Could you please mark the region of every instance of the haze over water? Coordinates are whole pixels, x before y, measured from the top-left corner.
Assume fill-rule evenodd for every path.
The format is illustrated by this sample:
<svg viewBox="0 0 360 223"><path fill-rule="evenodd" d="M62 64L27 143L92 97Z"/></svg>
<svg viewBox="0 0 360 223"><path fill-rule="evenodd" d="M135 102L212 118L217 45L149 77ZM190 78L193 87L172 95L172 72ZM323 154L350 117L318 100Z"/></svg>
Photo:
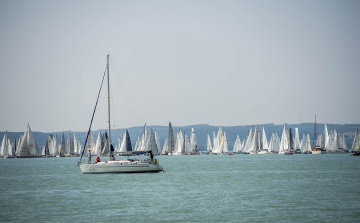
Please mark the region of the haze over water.
<svg viewBox="0 0 360 223"><path fill-rule="evenodd" d="M115 174L83 175L75 162L80 158L0 159L0 216L2 221L33 222L55 221L59 222L80 221L86 222L107 221L150 222L173 222L177 221L196 222L230 222L253 221L278 222L357 222L360 217L359 211L360 205L360 163L358 157L353 157L348 154L300 155L284 156L274 155L250 155L216 156L209 155L193 156L156 156L167 173L141 174Z"/></svg>

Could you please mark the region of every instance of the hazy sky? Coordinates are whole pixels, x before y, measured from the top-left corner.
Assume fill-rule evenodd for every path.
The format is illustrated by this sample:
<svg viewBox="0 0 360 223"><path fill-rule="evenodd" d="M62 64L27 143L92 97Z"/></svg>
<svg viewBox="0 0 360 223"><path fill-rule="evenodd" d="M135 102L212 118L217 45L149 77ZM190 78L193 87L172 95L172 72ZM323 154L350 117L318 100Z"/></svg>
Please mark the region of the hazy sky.
<svg viewBox="0 0 360 223"><path fill-rule="evenodd" d="M202 124L229 126L268 123L289 123L313 122L316 113L318 122L343 124L348 123L360 123L360 101L359 96L360 72L360 1L312 1L252 1L75 1L24 1L0 0L0 131L25 131L28 122L33 131L51 132L64 130L83 131L88 129L106 63L106 56L109 52L112 63L110 67L112 125L119 128L143 125L167 125L170 120L174 126ZM107 89L105 85L101 94L92 129L107 128ZM128 106L137 113L130 113L123 98L131 98ZM124 85L127 95L122 94L119 78Z"/></svg>

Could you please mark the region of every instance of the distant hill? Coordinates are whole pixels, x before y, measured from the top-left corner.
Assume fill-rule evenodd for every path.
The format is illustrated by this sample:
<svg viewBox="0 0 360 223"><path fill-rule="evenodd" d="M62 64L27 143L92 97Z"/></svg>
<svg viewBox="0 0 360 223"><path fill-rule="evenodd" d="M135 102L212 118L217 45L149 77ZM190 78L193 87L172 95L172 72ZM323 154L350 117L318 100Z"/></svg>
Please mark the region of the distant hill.
<svg viewBox="0 0 360 223"><path fill-rule="evenodd" d="M213 141L213 130L217 134L219 126L212 126L205 124L197 124L199 125L181 126L182 133L186 132L188 136L191 132L192 127L195 131L199 149L202 150L205 145L207 133L208 132L212 141ZM242 142L246 134L251 127L251 125L246 125L244 126L222 126L222 128L226 133L229 149L231 151L238 134ZM360 127L360 124L346 124L342 125L338 124L327 124L329 133L331 129L336 129L337 133L344 134L348 148L351 148L357 126ZM302 123L300 124L285 124L288 129L292 127L293 133L295 128L299 128L300 140L302 137L302 133L309 134L312 141L314 137L314 123ZM265 124L261 125L258 125L259 131L264 126L268 142L270 140L272 132L277 132L277 133L281 139L282 132L284 125ZM40 149L44 144L49 134L53 135L57 134L58 144L61 140L62 132L51 133L35 132L33 131L34 138ZM157 131L160 139L161 150L166 138L168 130L168 126L160 126L154 125L147 127L149 132L152 129ZM133 147L134 146L138 135L142 134L144 126L139 127L128 128ZM119 137L125 129L112 129L111 134L112 142L117 143L117 137ZM75 132L77 139L83 144L84 144L87 132ZM8 132L10 140L13 141L15 137L19 138L21 132ZM317 134L323 134L324 124L317 123ZM93 131L92 132L95 141L100 130L103 134L106 130L102 129ZM173 126L174 137L181 127L178 126ZM68 138L69 132L64 130L65 140ZM5 132L0 132L0 140L2 141Z"/></svg>

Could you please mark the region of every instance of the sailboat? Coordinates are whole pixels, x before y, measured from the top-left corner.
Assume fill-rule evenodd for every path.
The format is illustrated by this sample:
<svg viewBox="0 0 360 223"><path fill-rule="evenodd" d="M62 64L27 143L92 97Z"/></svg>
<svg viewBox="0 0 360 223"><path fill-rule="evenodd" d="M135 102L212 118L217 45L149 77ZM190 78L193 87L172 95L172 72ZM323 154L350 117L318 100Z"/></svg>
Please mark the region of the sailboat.
<svg viewBox="0 0 360 223"><path fill-rule="evenodd" d="M21 140L21 144L20 144L16 154L18 158L30 158L41 157L43 156L39 156L39 151L36 147L36 146L32 132L30 127L29 125L29 123L22 139Z"/></svg>
<svg viewBox="0 0 360 223"><path fill-rule="evenodd" d="M110 99L109 76L109 55L107 55L107 65L106 69L107 73L108 95L108 129L109 131L107 139L107 149L109 156L109 160L104 162L98 162L94 164L82 164L81 160L84 150L82 151L80 160L78 164L79 164L80 169L83 174L87 174L116 173L135 173L158 172L162 171L166 172L158 163L156 158L155 160L153 155L152 150L146 151L132 152L133 155L147 154L148 152L150 155L150 159L142 159L144 160L136 159L116 160L112 158L113 153L111 149L111 143L110 120ZM94 111L91 121L88 133L85 142L85 146L88 139L91 127L97 104L101 90L102 84L101 85ZM103 80L105 76L105 72L103 78Z"/></svg>
<svg viewBox="0 0 360 223"><path fill-rule="evenodd" d="M14 156L14 152L15 152L13 147L8 136L7 131L6 131L4 135L4 137L1 145L0 152L0 157L7 158L13 158ZM16 139L15 142L16 144Z"/></svg>

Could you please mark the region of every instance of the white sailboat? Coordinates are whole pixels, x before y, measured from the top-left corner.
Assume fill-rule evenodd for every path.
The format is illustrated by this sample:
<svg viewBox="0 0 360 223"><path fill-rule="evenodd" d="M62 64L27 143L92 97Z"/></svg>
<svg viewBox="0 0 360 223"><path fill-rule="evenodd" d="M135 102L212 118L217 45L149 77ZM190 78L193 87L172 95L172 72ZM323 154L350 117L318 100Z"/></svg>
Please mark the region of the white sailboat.
<svg viewBox="0 0 360 223"><path fill-rule="evenodd" d="M0 150L0 157L7 158L14 157L14 147L13 147L6 131L4 135Z"/></svg>
<svg viewBox="0 0 360 223"><path fill-rule="evenodd" d="M240 139L238 134L237 137L235 141L233 149L233 153L237 153L241 152L242 148L241 140Z"/></svg>
<svg viewBox="0 0 360 223"><path fill-rule="evenodd" d="M261 140L262 150L257 153L259 154L269 154L269 148L266 135L264 127L262 129L262 138Z"/></svg>
<svg viewBox="0 0 360 223"><path fill-rule="evenodd" d="M79 164L82 174L105 173L136 173L155 172L164 171L162 167L158 163L156 159L154 159L152 151L137 152L133 152L133 154L148 153L150 154L150 159L141 160L139 159L131 159L121 160L117 161L112 159L112 152L110 148L111 143L110 120L110 99L109 76L109 55L107 55L107 73L108 95L108 128L109 132L107 140L107 144L109 153L109 160L104 162L100 162L93 164L81 164L81 158ZM126 131L127 137L122 141L127 141L128 136L128 132ZM86 141L87 141L91 127L91 123Z"/></svg>
<svg viewBox="0 0 360 223"><path fill-rule="evenodd" d="M358 128L357 127L355 134L354 139L351 150L352 153L360 153L360 133Z"/></svg>
<svg viewBox="0 0 360 223"><path fill-rule="evenodd" d="M199 154L198 151L198 149L196 137L194 128L191 129L190 142L190 155Z"/></svg>
<svg viewBox="0 0 360 223"><path fill-rule="evenodd" d="M300 140L298 128L295 128L295 132L294 145L294 150L298 152L300 151L300 144L301 146Z"/></svg>
<svg viewBox="0 0 360 223"><path fill-rule="evenodd" d="M96 141L95 146L91 152L94 155L100 155L102 147L101 144L102 146L102 135L100 131L99 130L98 136Z"/></svg>
<svg viewBox="0 0 360 223"><path fill-rule="evenodd" d="M162 155L172 155L173 151L174 153L175 147L173 132L173 129L170 121L169 123L168 133L167 137L166 142L164 146L165 150L166 149L164 154Z"/></svg>
<svg viewBox="0 0 360 223"><path fill-rule="evenodd" d="M280 144L279 153L281 155L290 155L291 153L289 152L290 148L289 135L287 130L284 124L284 127L281 140Z"/></svg>
<svg viewBox="0 0 360 223"><path fill-rule="evenodd" d="M158 151L157 153L159 154L161 152L161 148L160 141L157 131L155 129L155 138Z"/></svg>
<svg viewBox="0 0 360 223"><path fill-rule="evenodd" d="M28 158L37 157L42 157L40 156L39 156L39 152L36 148L36 147L33 135L30 127L28 123L28 125L27 128L21 141L21 143L18 150L17 157L22 158Z"/></svg>
<svg viewBox="0 0 360 223"><path fill-rule="evenodd" d="M208 133L207 134L207 145L206 149L207 153L210 153L212 150L212 146L210 137Z"/></svg>

